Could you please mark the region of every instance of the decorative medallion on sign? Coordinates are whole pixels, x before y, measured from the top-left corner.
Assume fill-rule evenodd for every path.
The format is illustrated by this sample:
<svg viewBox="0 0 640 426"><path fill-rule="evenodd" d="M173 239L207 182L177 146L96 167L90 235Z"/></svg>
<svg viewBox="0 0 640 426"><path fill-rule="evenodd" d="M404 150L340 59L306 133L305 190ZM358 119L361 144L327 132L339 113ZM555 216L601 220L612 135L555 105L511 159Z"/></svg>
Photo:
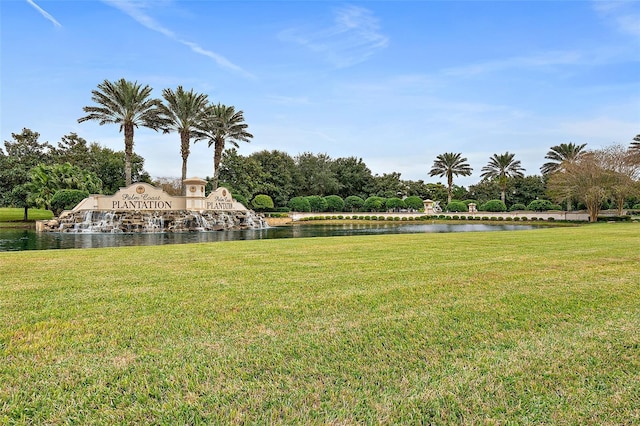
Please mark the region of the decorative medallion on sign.
<svg viewBox="0 0 640 426"><path fill-rule="evenodd" d="M195 192L196 191L196 187L194 186L190 186L190 190L191 192Z"/></svg>
<svg viewBox="0 0 640 426"><path fill-rule="evenodd" d="M145 192L145 188L142 186L137 186L136 188L136 192L139 194L143 194Z"/></svg>

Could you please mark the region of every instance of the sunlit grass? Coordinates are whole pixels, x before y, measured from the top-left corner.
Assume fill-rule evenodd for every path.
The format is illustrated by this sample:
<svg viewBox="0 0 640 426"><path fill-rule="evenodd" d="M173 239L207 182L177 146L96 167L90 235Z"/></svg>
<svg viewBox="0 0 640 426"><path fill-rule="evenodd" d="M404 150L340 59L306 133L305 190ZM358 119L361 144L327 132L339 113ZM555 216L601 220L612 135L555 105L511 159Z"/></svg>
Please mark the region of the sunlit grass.
<svg viewBox="0 0 640 426"><path fill-rule="evenodd" d="M0 227L11 227L23 224L26 225L27 223L23 222L24 216L24 209L20 208L0 208ZM43 220L53 219L53 213L48 210L31 208L33 209L28 209L28 221Z"/></svg>
<svg viewBox="0 0 640 426"><path fill-rule="evenodd" d="M631 424L640 422L640 229L636 224L602 224L510 232L390 235L226 242L188 245L0 253L0 418L0 422L24 424L195 424L199 423L306 424Z"/></svg>

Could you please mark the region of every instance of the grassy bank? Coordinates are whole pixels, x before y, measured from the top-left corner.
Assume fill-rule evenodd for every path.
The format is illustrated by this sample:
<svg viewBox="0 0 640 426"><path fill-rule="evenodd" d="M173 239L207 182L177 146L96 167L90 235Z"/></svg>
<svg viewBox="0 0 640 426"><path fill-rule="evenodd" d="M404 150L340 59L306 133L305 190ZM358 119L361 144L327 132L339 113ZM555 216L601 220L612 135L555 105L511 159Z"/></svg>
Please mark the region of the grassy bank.
<svg viewBox="0 0 640 426"><path fill-rule="evenodd" d="M37 424L195 424L199 423L352 424L631 424L640 422L640 227L636 224L599 224L579 227L491 233L417 234L226 242L208 244L0 253L0 423Z"/></svg>
<svg viewBox="0 0 640 426"><path fill-rule="evenodd" d="M28 221L24 223L24 209L20 208L0 208L0 227L25 227L33 226L33 222L37 220L47 220L53 218L53 214L51 211L42 209L28 209Z"/></svg>

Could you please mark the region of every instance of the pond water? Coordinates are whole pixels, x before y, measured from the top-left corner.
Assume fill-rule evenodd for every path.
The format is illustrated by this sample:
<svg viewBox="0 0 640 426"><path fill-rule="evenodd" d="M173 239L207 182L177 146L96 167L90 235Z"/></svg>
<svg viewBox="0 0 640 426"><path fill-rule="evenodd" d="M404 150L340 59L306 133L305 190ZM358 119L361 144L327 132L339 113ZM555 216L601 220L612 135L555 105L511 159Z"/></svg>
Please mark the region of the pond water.
<svg viewBox="0 0 640 426"><path fill-rule="evenodd" d="M44 250L55 249L88 248L131 246L175 244L283 238L320 237L379 234L426 233L474 232L521 230L535 228L529 225L483 224L425 224L367 223L363 224L310 224L276 227L254 230L215 231L205 232L131 234L89 233L37 233L33 230L17 229L0 229L0 251Z"/></svg>

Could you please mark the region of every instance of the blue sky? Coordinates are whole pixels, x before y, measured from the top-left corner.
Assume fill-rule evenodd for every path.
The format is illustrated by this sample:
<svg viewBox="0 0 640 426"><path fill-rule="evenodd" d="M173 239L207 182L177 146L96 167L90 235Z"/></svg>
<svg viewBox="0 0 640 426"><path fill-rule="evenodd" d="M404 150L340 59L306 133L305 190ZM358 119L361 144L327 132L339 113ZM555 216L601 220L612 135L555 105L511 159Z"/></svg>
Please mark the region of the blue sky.
<svg viewBox="0 0 640 426"><path fill-rule="evenodd" d="M3 142L25 127L41 133L41 140L56 144L62 136L74 131L85 139L122 151L124 139L117 126L77 122L99 82L123 78L151 86L157 98L164 88L183 87L207 94L212 102L220 102L243 110L254 140L240 147L239 154L278 149L294 156L302 152L325 153L334 158L353 156L363 159L375 175L399 171L403 179L437 181L427 175L437 154L460 151L475 170L472 176L455 180L465 186L480 181L480 170L494 153L514 152L528 174L538 174L548 148L564 142L587 143L592 150L618 142L627 145L640 130L640 1L383 1L361 2L315 1L87 1L3 0L0 4L1 27L0 128ZM180 177L181 162L178 135L137 129L134 149L146 159L145 168L154 177ZM192 146L187 175L204 177L212 174L212 151L201 141Z"/></svg>

